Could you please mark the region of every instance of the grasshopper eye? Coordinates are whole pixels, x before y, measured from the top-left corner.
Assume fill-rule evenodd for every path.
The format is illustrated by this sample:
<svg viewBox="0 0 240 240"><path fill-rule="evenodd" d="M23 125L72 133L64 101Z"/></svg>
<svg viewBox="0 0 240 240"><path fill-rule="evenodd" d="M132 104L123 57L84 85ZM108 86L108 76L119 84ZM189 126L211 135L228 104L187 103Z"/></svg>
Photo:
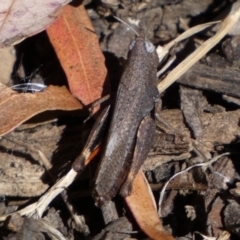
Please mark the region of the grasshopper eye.
<svg viewBox="0 0 240 240"><path fill-rule="evenodd" d="M152 53L155 49L155 47L151 42L145 41L145 45L146 49L149 53Z"/></svg>
<svg viewBox="0 0 240 240"><path fill-rule="evenodd" d="M129 46L129 50L132 50L136 42L134 39L130 44Z"/></svg>

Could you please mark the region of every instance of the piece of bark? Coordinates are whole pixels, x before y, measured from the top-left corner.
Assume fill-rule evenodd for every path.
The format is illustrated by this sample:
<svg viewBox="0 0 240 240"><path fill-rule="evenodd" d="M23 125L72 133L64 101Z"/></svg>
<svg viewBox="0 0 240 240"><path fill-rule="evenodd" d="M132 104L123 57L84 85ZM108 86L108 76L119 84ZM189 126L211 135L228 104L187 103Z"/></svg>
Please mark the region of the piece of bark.
<svg viewBox="0 0 240 240"><path fill-rule="evenodd" d="M235 180L235 168L231 159L227 156L220 158L215 164L214 162L213 168L214 172L210 174L209 178L208 179L209 185L214 185L217 189L222 190L227 190L229 186L227 185Z"/></svg>
<svg viewBox="0 0 240 240"><path fill-rule="evenodd" d="M0 186L0 195L5 196L23 196L28 197L37 196L41 195L45 191L46 191L49 186L48 184L43 182L41 179L45 172L44 168L36 164L32 164L24 159L19 157L17 158L9 154L2 152L0 156L1 161Z"/></svg>
<svg viewBox="0 0 240 240"><path fill-rule="evenodd" d="M190 138L190 133L187 127L185 126L183 117L182 112L176 109L175 110L171 109L172 110L165 110L160 112L161 122L157 121L157 128L151 150L149 155L163 154L174 155L179 155L183 153L188 152L192 149L192 146Z"/></svg>
<svg viewBox="0 0 240 240"><path fill-rule="evenodd" d="M162 218L167 216L171 213L172 213L174 207L174 203L173 201L176 196L177 196L178 193L179 192L174 190L169 193L169 194L166 198L161 206L159 206L159 212L161 209L161 216ZM177 163L174 170L174 173L173 174L178 172L180 171L180 167ZM176 180L179 180L180 179L182 175L181 175L177 177L178 179Z"/></svg>
<svg viewBox="0 0 240 240"><path fill-rule="evenodd" d="M211 172L208 178L208 186L209 186L205 194L205 207L206 211L208 211L213 208L214 205L216 200L215 199L217 193L222 190L226 190L228 189L228 185L227 184L232 182L234 180L235 174L235 169L231 160L227 157L223 157L223 158L218 160L214 165L213 168L211 168L213 172Z"/></svg>
<svg viewBox="0 0 240 240"><path fill-rule="evenodd" d="M201 120L203 124L203 134L200 144L205 152L209 152L213 150L215 151L217 146L221 146L232 143L240 133L239 122L240 114L240 110L235 110L237 111L232 111L216 113L214 114L210 113L206 113L202 114L201 119Z"/></svg>
<svg viewBox="0 0 240 240"><path fill-rule="evenodd" d="M209 155L209 152L214 152L220 147L229 144L235 140L238 135L240 135L240 129L238 125L239 120L240 116L240 109L235 111L222 112L212 113L207 113L203 112L199 117L202 123L203 132L201 140L196 140L195 143L202 152ZM172 161L177 161L189 158L191 156L190 152L192 149L190 144L186 149L187 151L180 154L163 154L164 151L159 152L159 154L154 155L154 148L144 163L143 168L144 171L153 170L157 167L167 162ZM186 136L186 139L190 139L190 131L186 127L184 123L182 112L179 110L176 109L172 110L166 110L161 112L161 118L171 126L179 132L183 134L180 135ZM158 149L157 145L158 143L157 141L158 135L155 140L154 147L156 149ZM160 148L164 145L161 141L159 144Z"/></svg>
<svg viewBox="0 0 240 240"><path fill-rule="evenodd" d="M180 89L181 104L181 108L183 111L184 116L186 121L190 127L193 132L195 138L201 138L203 133L203 128L200 116L202 114L205 107L208 104L206 100L201 91L181 86Z"/></svg>
<svg viewBox="0 0 240 240"><path fill-rule="evenodd" d="M232 36L234 37L227 38L222 44L222 49L227 59L234 67L239 68L240 64L239 56L240 54L240 36Z"/></svg>
<svg viewBox="0 0 240 240"><path fill-rule="evenodd" d="M179 154L185 153L190 151L192 147L191 144L191 142L188 136L185 136L177 133L175 134L161 133L163 132L156 131L150 153L149 155L164 154L181 155Z"/></svg>
<svg viewBox="0 0 240 240"><path fill-rule="evenodd" d="M49 187L50 179L47 174L42 166L42 162L38 152L39 149L50 160L52 165L51 172L56 178L64 171L71 166L71 162L75 159L86 140L86 136L91 125L87 124L83 125L58 125L49 123L44 125L23 130L19 129L10 133L2 138L0 144L0 167L2 171L1 173L0 186L1 184L0 194L6 196L34 197L41 195ZM20 171L17 172L18 168L16 166L10 167L11 162L20 164ZM17 183L17 190L11 186L13 181L16 187ZM46 186L44 186L42 176L44 176ZM35 173L36 169L39 169L39 172ZM42 174L40 170L43 169Z"/></svg>
<svg viewBox="0 0 240 240"><path fill-rule="evenodd" d="M227 61L225 57L221 56L218 54L214 53L210 53L207 57L206 55L205 61L206 59L206 65L213 68L213 69L217 68L218 69L223 69L227 68L232 67L232 64L228 61Z"/></svg>
<svg viewBox="0 0 240 240"><path fill-rule="evenodd" d="M144 163L143 168L144 171L153 170L161 165L170 161L177 161L185 159L190 157L189 151L191 151L192 147L191 141L188 135L178 134L178 132L175 134L162 133L157 130L154 137L154 141L152 145L151 150L147 158Z"/></svg>
<svg viewBox="0 0 240 240"><path fill-rule="evenodd" d="M183 115L181 110L177 109L172 109L168 110L165 110L161 111L160 116L163 120L164 122L168 123L169 126L175 131L183 136L190 138L190 134L189 129L185 126L184 121ZM166 131L167 133L167 130Z"/></svg>
<svg viewBox="0 0 240 240"><path fill-rule="evenodd" d="M223 201L220 197L217 197L213 203L212 206L211 210L208 215L207 224L211 226L211 232L208 232L208 234L212 236L216 236L216 237L221 235L223 227L222 218L221 214L223 209L225 205ZM210 230L210 226L208 229Z"/></svg>
<svg viewBox="0 0 240 240"><path fill-rule="evenodd" d="M195 182L183 182L179 183L178 181L174 180L173 182L169 183L166 189L169 190L183 190L202 191L206 191L208 187L206 184L199 184ZM161 190L164 186L164 183L160 183L158 184L150 184L152 191L157 191Z"/></svg>
<svg viewBox="0 0 240 240"><path fill-rule="evenodd" d="M171 163L163 164L158 167L156 167L156 168L152 170L153 174L154 180L153 180L150 182L159 183L165 180L170 178L172 175L172 169L174 168L174 164L176 163L172 162Z"/></svg>
<svg viewBox="0 0 240 240"><path fill-rule="evenodd" d="M172 190L169 194L165 201L164 202L162 206L161 216L162 218L166 217L170 214L172 213L174 206L174 200L178 193L178 191L174 190Z"/></svg>
<svg viewBox="0 0 240 240"><path fill-rule="evenodd" d="M223 214L224 216L224 222L226 229L230 232L236 234L239 238L240 236L240 204L235 201L231 200L230 202L225 209Z"/></svg>
<svg viewBox="0 0 240 240"><path fill-rule="evenodd" d="M158 167L164 164L165 163L172 161L178 161L190 158L191 156L191 154L187 152L176 156L174 155L164 155L148 156L143 165L143 171L146 171L153 170Z"/></svg>
<svg viewBox="0 0 240 240"><path fill-rule="evenodd" d="M109 239L118 240L129 239L130 237L131 236L127 233L131 231L132 231L132 224L128 221L126 217L122 217L114 221L108 226L100 233L93 238L93 240L111 240Z"/></svg>
<svg viewBox="0 0 240 240"><path fill-rule="evenodd" d="M101 208L102 211L105 224L107 224L117 219L118 219L118 215L115 204L113 201L109 201L105 203Z"/></svg>
<svg viewBox="0 0 240 240"><path fill-rule="evenodd" d="M240 74L239 70L233 67L221 68L214 68L198 63L191 68L182 76L178 80L179 83L199 89L209 90L225 94L231 96L236 97L240 97Z"/></svg>
<svg viewBox="0 0 240 240"><path fill-rule="evenodd" d="M17 213L13 214L12 214L10 218L6 221L6 224L8 228L13 230L17 233L15 235L11 234L9 235L7 239L12 240L24 240L28 239L37 240L43 240L47 239L45 236L46 233L50 239L54 239L65 240L67 239L62 235L62 233L52 226L51 223L45 220L41 219L27 218L23 218Z"/></svg>
<svg viewBox="0 0 240 240"><path fill-rule="evenodd" d="M45 216L42 218L47 222L51 224L51 226L59 230L63 235L67 236L68 232L67 227L64 223L64 219L61 217L61 213L60 211L55 209L56 208L51 207L47 212Z"/></svg>

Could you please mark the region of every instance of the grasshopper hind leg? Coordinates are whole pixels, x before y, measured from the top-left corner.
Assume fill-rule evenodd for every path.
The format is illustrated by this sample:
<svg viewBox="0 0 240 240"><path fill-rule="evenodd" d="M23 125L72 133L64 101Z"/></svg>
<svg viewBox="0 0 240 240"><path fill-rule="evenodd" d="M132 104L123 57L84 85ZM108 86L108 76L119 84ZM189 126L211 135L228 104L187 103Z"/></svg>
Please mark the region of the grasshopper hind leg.
<svg viewBox="0 0 240 240"><path fill-rule="evenodd" d="M123 197L127 197L131 194L133 181L136 175L140 169L147 156L149 152L154 138L155 130L155 122L150 115L148 115L141 121L137 134L137 138L135 146L132 164L129 172L121 188L120 193Z"/></svg>

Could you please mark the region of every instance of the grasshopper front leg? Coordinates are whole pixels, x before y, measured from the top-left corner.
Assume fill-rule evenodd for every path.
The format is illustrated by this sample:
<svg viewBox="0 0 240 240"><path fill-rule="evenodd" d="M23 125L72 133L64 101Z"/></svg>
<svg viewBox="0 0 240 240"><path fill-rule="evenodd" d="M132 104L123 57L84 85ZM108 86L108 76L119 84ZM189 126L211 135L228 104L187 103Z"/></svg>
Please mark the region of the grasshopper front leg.
<svg viewBox="0 0 240 240"><path fill-rule="evenodd" d="M155 130L155 122L151 116L147 115L148 116L144 117L139 126L138 132L137 133L137 137L134 151L133 158L130 170L121 188L120 193L123 197L126 197L130 195L132 190L132 184L135 177L138 172L139 171L149 152L154 138Z"/></svg>

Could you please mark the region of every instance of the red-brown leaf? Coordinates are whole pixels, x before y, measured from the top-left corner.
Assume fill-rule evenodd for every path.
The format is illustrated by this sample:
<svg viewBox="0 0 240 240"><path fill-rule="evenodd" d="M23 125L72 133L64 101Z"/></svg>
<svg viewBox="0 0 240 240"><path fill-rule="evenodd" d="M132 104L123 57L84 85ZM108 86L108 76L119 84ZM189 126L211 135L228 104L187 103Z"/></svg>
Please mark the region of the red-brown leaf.
<svg viewBox="0 0 240 240"><path fill-rule="evenodd" d="M98 39L90 20L83 5L76 7L68 5L63 8L59 19L47 29L47 33L65 72L67 77L71 93L80 100L85 106L102 97L103 89L103 84L105 92L109 90L107 84L104 85L106 78L107 71L104 62L104 58L99 46Z"/></svg>
<svg viewBox="0 0 240 240"><path fill-rule="evenodd" d="M137 175L134 181L133 185L132 194L124 199L128 205L135 219L140 227L151 239L156 240L175 240L171 235L164 231L161 221L157 213L150 187L149 186L145 177L141 169Z"/></svg>
<svg viewBox="0 0 240 240"><path fill-rule="evenodd" d="M78 100L73 97L65 87L49 86L44 92L34 93L18 93L3 85L2 85L0 89L0 107L1 111L0 120L0 136L1 136L11 131L22 123L39 113L49 110L68 110L66 111L81 109L82 107Z"/></svg>

